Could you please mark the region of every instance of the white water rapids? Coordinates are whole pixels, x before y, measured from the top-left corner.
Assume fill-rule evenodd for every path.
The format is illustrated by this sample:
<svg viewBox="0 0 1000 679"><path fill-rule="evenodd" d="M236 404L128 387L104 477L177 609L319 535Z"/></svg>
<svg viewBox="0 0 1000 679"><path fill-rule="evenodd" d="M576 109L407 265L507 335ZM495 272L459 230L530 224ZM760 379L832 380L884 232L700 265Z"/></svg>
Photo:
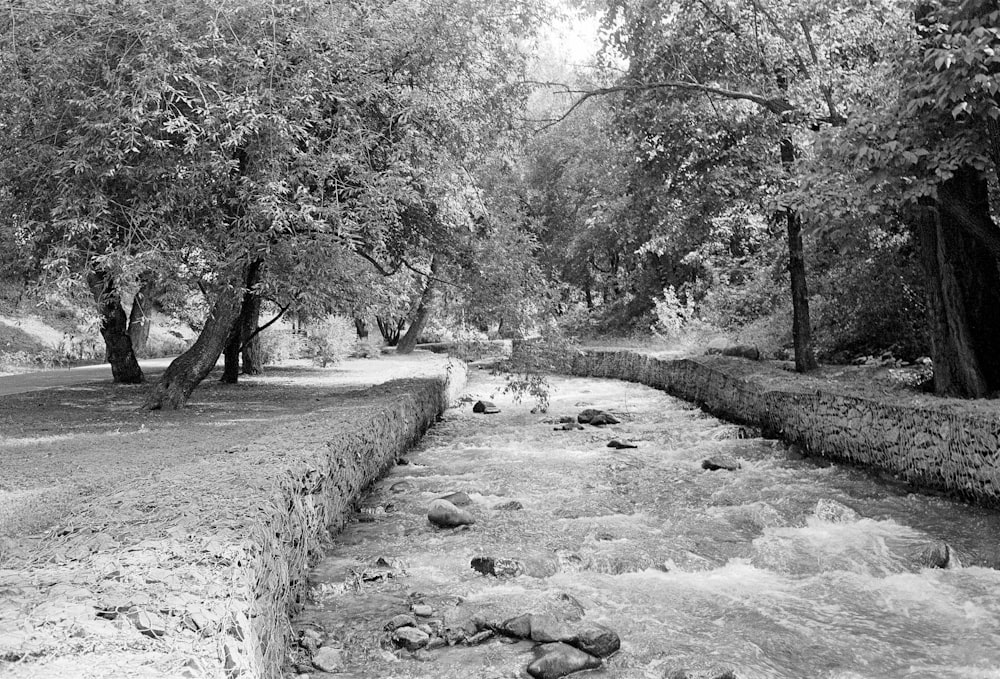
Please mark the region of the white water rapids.
<svg viewBox="0 0 1000 679"><path fill-rule="evenodd" d="M475 616L500 620L524 613L548 612L605 624L620 635L623 647L598 670L580 676L659 679L683 669L708 678L729 667L739 679L1000 678L1000 571L996 571L1000 513L916 493L863 472L797 457L779 442L740 437L744 430L703 414L693 406L646 387L610 380L551 377L551 404L546 414L530 414L531 402L515 403L502 393L499 379L471 370L468 395L493 400L502 411L494 415L472 414L470 402L449 410L407 459L374 487L358 517L334 541L328 556L312 573L314 600L295 622L296 629L316 628L341 655L334 676L454 679L522 677L533 656L530 643L495 638L477 646L458 645L414 654L396 649L383 625L418 601L430 605L446 626L459 625ZM430 500L455 491L468 492L476 525L444 531L429 524L426 512ZM621 425L556 432L552 420L587 407L603 408L620 415ZM506 578L483 575L469 567L472 557L513 557L528 565L529 574ZM940 541L948 542L963 567L944 569L923 567L920 552ZM741 470L706 472L701 460L720 453L740 458ZM606 447L610 438L633 440L639 448L619 450ZM523 511L496 510L495 504L520 500ZM379 557L391 565L383 577L376 577Z"/></svg>

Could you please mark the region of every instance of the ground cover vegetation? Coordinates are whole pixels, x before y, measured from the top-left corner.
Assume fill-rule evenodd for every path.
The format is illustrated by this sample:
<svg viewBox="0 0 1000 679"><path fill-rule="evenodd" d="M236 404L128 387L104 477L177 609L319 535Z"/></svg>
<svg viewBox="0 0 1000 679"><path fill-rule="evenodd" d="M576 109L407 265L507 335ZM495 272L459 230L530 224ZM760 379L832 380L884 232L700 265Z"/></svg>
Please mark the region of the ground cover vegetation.
<svg viewBox="0 0 1000 679"><path fill-rule="evenodd" d="M555 328L568 335L607 334L676 338L694 332L724 332L808 372L817 362L890 352L897 358L934 357L934 388L944 395L983 396L1000 392L1000 233L994 220L999 168L1000 10L994 0L835 0L614 0L553 7L540 1L382 0L361 3L312 0L103 0L12 2L1 21L0 238L6 254L2 278L90 297L116 382L142 382L138 361L153 311L185 314L201 333L147 393L146 408L180 407L223 355L226 383L263 370L265 326L277 316L322 329L314 343L321 355L349 318L358 337L376 333L405 354L421 339L509 337ZM552 43L553 30L598 21L600 50L588 64L570 63Z"/></svg>

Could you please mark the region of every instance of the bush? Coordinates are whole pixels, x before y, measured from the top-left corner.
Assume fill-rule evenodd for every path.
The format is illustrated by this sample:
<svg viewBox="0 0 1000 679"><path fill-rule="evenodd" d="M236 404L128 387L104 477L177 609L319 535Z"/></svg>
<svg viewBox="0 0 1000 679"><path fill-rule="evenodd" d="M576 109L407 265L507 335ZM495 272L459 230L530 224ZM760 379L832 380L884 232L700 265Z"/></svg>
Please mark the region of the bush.
<svg viewBox="0 0 1000 679"><path fill-rule="evenodd" d="M306 341L304 335L293 332L290 328L276 324L262 331L259 335L262 357L264 364L273 364L288 360L300 358L305 355L305 347Z"/></svg>
<svg viewBox="0 0 1000 679"><path fill-rule="evenodd" d="M332 314L320 321L314 321L309 324L306 346L308 356L319 365L324 367L328 365L335 364L350 356L357 346L357 334L355 326L352 320L343 316Z"/></svg>

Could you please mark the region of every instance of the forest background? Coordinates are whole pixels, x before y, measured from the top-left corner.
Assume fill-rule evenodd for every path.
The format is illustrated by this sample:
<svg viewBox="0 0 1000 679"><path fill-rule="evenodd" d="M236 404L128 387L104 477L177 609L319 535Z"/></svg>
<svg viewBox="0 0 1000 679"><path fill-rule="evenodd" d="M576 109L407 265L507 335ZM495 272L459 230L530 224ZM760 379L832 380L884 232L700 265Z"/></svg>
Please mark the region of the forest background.
<svg viewBox="0 0 1000 679"><path fill-rule="evenodd" d="M147 392L146 408L180 407L223 355L227 383L257 372L303 335L263 327L276 317L308 335L306 350L325 361L352 337L375 337L407 353L421 340L464 340L491 337L625 338L628 342L698 342L721 333L808 372L821 361L934 359L933 389L942 394L978 397L1000 393L1000 232L994 219L1000 170L1000 9L994 0L834 0L617 0L554 4L538 0L406 0L365 2L305 0L42 0L7 3L0 42L0 200L5 312L12 318L37 307L65 333L49 350L57 359L89 353L108 360L119 383L144 380L135 356L148 352L152 322L173 330L157 346L185 351ZM6 359L18 359L17 333L12 331Z"/></svg>

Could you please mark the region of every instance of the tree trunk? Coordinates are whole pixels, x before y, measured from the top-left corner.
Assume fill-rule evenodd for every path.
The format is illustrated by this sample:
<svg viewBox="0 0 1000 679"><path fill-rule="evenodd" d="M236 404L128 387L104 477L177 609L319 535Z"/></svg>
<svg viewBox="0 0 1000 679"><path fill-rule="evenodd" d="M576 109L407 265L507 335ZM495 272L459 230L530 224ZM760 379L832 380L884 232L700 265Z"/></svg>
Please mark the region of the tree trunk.
<svg viewBox="0 0 1000 679"><path fill-rule="evenodd" d="M818 368L811 337L811 326L808 288L806 274L803 242L801 232L801 219L793 212L789 212L786 217L793 314L793 339L795 366L797 372L807 372Z"/></svg>
<svg viewBox="0 0 1000 679"><path fill-rule="evenodd" d="M789 256L789 267L793 313L793 340L795 367L797 372L807 372L818 368L811 337L811 324L809 308L809 298L800 218L794 211L788 211L785 216ZM785 138L780 141L780 155L783 166L788 169L795 160L795 148L791 138Z"/></svg>
<svg viewBox="0 0 1000 679"><path fill-rule="evenodd" d="M423 291L417 311L405 335L399 340L396 350L396 354L408 354L414 350L419 336L423 330L429 317L436 298L438 264L438 260L435 255L431 260L430 273L427 283Z"/></svg>
<svg viewBox="0 0 1000 679"><path fill-rule="evenodd" d="M224 363L223 375L220 380L224 383L234 384L238 382L240 372L240 358L242 353L244 357L243 374L257 374L263 370L248 372L246 361L245 347L258 338L255 333L259 316L259 298L253 289L259 281L263 261L256 258L247 268L244 280L244 291L241 304L239 317L231 329L223 351Z"/></svg>
<svg viewBox="0 0 1000 679"><path fill-rule="evenodd" d="M241 275L235 279L236 285L221 290L195 343L183 354L173 361L147 397L143 407L152 410L164 408L175 409L183 407L196 386L210 373L227 343L230 333L240 314L243 297L242 282L246 279Z"/></svg>
<svg viewBox="0 0 1000 679"><path fill-rule="evenodd" d="M390 317L386 318L381 317L377 317L376 320L381 334L388 346L397 346L402 332L402 328L405 323L405 319L395 320Z"/></svg>
<svg viewBox="0 0 1000 679"><path fill-rule="evenodd" d="M259 295L252 295L248 304L241 312L240 318L242 345L242 373L246 375L258 375L264 373L264 355L260 335L257 331L260 319L261 299Z"/></svg>
<svg viewBox="0 0 1000 679"><path fill-rule="evenodd" d="M369 332L366 320L361 317L354 317L354 322L356 329L357 336L359 340L366 340L369 336Z"/></svg>
<svg viewBox="0 0 1000 679"><path fill-rule="evenodd" d="M128 320L128 333L131 339L133 351L137 356L145 355L151 326L151 319L148 313L150 307L148 298L149 294L148 286L143 285L136 293L133 299Z"/></svg>
<svg viewBox="0 0 1000 679"><path fill-rule="evenodd" d="M1000 391L1000 352L997 345L1000 338L1000 264L996 245L1000 232L989 213L987 182L973 167L963 167L956 171L953 177L939 186L937 201L925 209L917 224L917 239L926 281L927 304L930 321L935 393L977 399Z"/></svg>
<svg viewBox="0 0 1000 679"><path fill-rule="evenodd" d="M143 382L144 376L135 356L131 338L128 331L128 320L121 303L120 294L115 285L113 278L103 271L96 270L88 274L88 284L95 299L101 322L100 330L106 345L106 357L112 368L113 381L117 383L136 384Z"/></svg>

